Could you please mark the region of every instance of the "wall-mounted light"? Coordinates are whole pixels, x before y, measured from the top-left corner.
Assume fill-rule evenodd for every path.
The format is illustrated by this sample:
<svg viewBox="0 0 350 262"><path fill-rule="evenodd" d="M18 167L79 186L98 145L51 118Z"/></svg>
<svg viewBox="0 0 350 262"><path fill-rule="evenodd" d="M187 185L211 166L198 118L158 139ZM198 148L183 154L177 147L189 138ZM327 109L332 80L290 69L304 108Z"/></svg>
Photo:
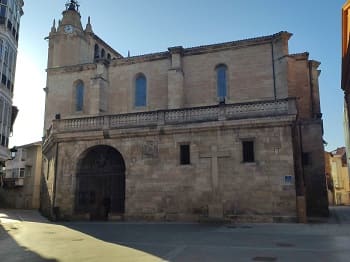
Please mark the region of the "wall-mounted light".
<svg viewBox="0 0 350 262"><path fill-rule="evenodd" d="M13 160L16 156L17 151L18 151L16 147L15 146L11 148L10 151L11 160Z"/></svg>

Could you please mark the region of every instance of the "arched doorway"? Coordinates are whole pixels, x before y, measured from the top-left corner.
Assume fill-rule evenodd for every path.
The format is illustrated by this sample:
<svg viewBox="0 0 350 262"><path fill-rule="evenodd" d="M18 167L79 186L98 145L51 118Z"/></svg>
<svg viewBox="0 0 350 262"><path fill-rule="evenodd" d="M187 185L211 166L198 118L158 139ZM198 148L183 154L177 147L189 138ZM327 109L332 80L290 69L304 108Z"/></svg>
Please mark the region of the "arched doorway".
<svg viewBox="0 0 350 262"><path fill-rule="evenodd" d="M83 154L78 164L76 178L76 186L75 209L76 213L89 213L92 220L103 220L108 218L108 213L123 214L125 209L125 164L122 155L115 149L109 146L100 145L89 149Z"/></svg>

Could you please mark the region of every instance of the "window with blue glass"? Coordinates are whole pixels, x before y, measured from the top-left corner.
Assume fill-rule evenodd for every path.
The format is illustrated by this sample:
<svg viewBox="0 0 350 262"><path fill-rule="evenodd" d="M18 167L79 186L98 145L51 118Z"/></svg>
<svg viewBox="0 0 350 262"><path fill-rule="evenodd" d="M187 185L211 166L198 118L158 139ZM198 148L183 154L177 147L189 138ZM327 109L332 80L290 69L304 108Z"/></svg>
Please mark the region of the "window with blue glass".
<svg viewBox="0 0 350 262"><path fill-rule="evenodd" d="M227 95L227 67L224 65L220 65L216 67L217 81L217 95L220 101L225 99L225 98Z"/></svg>
<svg viewBox="0 0 350 262"><path fill-rule="evenodd" d="M79 82L76 87L76 111L83 111L84 97L84 86L82 82Z"/></svg>
<svg viewBox="0 0 350 262"><path fill-rule="evenodd" d="M146 106L146 102L147 86L147 81L145 76L144 75L140 75L136 78L135 85L135 106L137 107Z"/></svg>

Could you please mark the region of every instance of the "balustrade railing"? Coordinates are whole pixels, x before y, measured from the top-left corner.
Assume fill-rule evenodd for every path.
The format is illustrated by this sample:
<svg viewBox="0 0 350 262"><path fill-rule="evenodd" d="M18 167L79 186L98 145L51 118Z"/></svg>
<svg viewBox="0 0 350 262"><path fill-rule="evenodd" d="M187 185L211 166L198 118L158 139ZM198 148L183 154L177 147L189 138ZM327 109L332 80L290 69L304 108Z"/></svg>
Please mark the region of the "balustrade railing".
<svg viewBox="0 0 350 262"><path fill-rule="evenodd" d="M76 131L97 130L113 128L126 128L133 127L154 126L167 124L169 125L185 123L190 123L210 121L242 119L246 118L263 117L282 115L296 115L296 107L294 98L282 100L233 104L223 104L212 106L188 108L168 110L163 110L123 114L102 116L55 120L51 132L63 132Z"/></svg>

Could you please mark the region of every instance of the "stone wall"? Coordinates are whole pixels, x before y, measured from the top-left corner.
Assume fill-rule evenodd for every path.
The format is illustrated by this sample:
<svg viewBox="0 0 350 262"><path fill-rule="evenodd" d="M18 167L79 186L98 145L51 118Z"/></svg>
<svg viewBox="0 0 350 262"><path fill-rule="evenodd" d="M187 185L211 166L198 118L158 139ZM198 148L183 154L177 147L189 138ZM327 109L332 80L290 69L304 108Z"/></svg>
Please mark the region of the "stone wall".
<svg viewBox="0 0 350 262"><path fill-rule="evenodd" d="M328 205L328 197L326 181L324 158L324 150L323 141L314 138L315 136L322 137L322 125L319 120L314 120L316 121L305 122L301 124L302 140L302 148L304 156L307 155L304 161L304 177L306 189L306 200L308 216L329 216Z"/></svg>
<svg viewBox="0 0 350 262"><path fill-rule="evenodd" d="M294 181L294 162L292 150L291 129L288 124L267 124L262 126L244 125L236 127L213 124L199 128L189 127L166 128L162 131L149 129L131 133L126 137L123 131L117 130L110 132L110 139L105 139L96 132L90 134L95 139L78 140L61 137L58 150L59 156L57 170L57 184L55 205L60 207L61 216L67 218L74 217L75 174L79 159L84 152L95 145L109 145L118 150L124 158L126 165L126 209L125 218L130 220L136 219L196 221L202 217L214 217L232 219L239 219L259 221L271 221L283 218L295 221L296 215L296 199ZM242 142L245 138L254 140L256 161L252 163L242 163ZM179 154L179 146L184 143L190 143L191 165L180 165ZM285 179L287 175L292 177L292 184L285 184Z"/></svg>
<svg viewBox="0 0 350 262"><path fill-rule="evenodd" d="M62 118L103 114L115 114L162 109L213 105L218 104L215 67L224 63L227 67L227 103L235 103L287 98L288 85L285 84L288 74L286 63L279 61L288 54L288 33L284 32L277 36L244 42L225 46L205 47L200 50L176 48L169 48L170 52L146 55L140 57L122 58L106 63L71 65L70 63L48 69L45 121L45 129L48 129L56 114L60 114ZM134 107L135 79L139 73L144 74L147 80L147 105L143 107ZM85 86L84 97L84 108L82 112L75 112L75 97L74 88L78 80L82 80ZM58 55L49 52L49 57ZM65 43L66 39L61 39L61 43ZM68 50L64 55L69 56ZM54 46L61 46L58 42ZM95 79L102 79L98 83ZM105 94L100 96L100 92Z"/></svg>

